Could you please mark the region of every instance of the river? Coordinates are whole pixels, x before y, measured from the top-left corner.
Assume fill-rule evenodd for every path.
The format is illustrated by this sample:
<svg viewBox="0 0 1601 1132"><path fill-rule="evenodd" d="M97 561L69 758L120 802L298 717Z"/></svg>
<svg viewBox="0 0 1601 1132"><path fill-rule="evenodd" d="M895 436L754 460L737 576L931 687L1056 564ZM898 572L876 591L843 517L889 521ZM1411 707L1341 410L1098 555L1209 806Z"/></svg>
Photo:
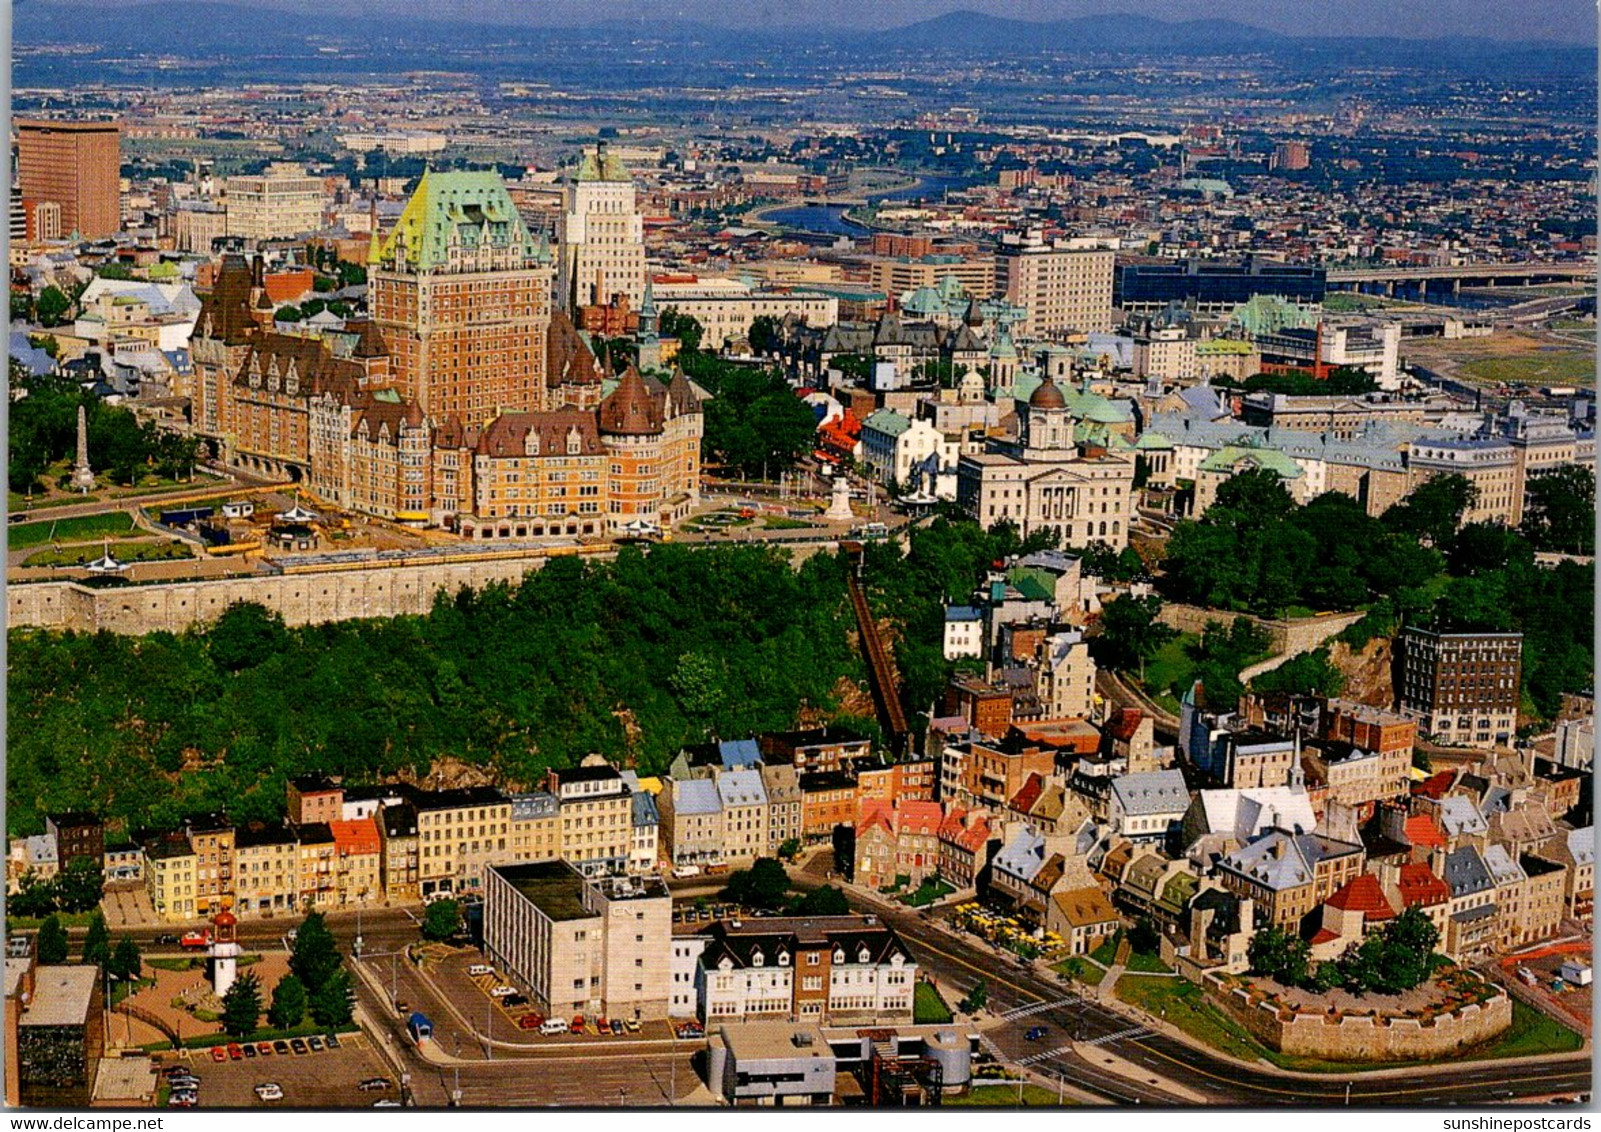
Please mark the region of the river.
<svg viewBox="0 0 1601 1132"><path fill-rule="evenodd" d="M844 217L849 205L806 205L763 212L761 219L785 229L831 235L860 236L869 231L867 227ZM915 183L899 189L867 195L868 201L907 201L942 196L946 190L965 186L966 178L927 174Z"/></svg>

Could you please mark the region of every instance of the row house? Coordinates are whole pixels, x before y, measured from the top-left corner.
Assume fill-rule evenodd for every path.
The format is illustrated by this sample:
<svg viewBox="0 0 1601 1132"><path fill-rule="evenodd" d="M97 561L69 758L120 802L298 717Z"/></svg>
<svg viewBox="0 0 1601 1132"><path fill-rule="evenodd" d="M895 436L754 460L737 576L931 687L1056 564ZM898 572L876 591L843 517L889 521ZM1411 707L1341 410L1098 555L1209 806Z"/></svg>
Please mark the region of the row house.
<svg viewBox="0 0 1601 1132"><path fill-rule="evenodd" d="M304 823L295 829L299 850L299 901L305 908L321 910L338 904L338 876L337 851L330 823Z"/></svg>
<svg viewBox="0 0 1601 1132"><path fill-rule="evenodd" d="M939 869L939 832L943 823L943 811L939 803L917 800L902 801L890 806L877 798L861 803L861 816L856 825L854 880L859 884L876 888L886 887L902 876L912 886L918 886Z"/></svg>
<svg viewBox="0 0 1601 1132"><path fill-rule="evenodd" d="M235 874L235 894L234 911L237 915L266 914L297 911L299 904L299 848L295 833L281 824L253 825L236 829L234 841Z"/></svg>
<svg viewBox="0 0 1601 1132"><path fill-rule="evenodd" d="M959 890L974 888L981 872L987 867L990 847L1000 837L1000 829L991 825L990 818L981 812L950 808L939 832L939 874L944 881Z"/></svg>
<svg viewBox="0 0 1601 1132"><path fill-rule="evenodd" d="M697 958L696 991L701 1017L706 1023L796 1019L826 1025L910 1023L918 965L893 929L870 915L718 922L706 930L707 941Z"/></svg>
<svg viewBox="0 0 1601 1132"><path fill-rule="evenodd" d="M1489 957L1498 943L1499 910L1496 904L1497 882L1481 853L1473 845L1464 845L1450 853L1436 850L1434 866L1449 887L1451 898L1447 929L1440 946L1444 953L1463 963L1474 963Z"/></svg>
<svg viewBox="0 0 1601 1132"><path fill-rule="evenodd" d="M572 863L586 876L627 871L633 840L633 805L631 793L621 773L601 756L592 755L585 758L579 767L549 771L546 789L559 801L561 818L561 856Z"/></svg>
<svg viewBox="0 0 1601 1132"><path fill-rule="evenodd" d="M1070 956L1083 956L1097 948L1102 942L1114 937L1122 922L1103 890L1094 884L1084 887L1060 891L1054 894L1047 906L1045 928L1059 937L1066 943Z"/></svg>
<svg viewBox="0 0 1601 1132"><path fill-rule="evenodd" d="M231 905L234 892L234 828L222 814L213 813L186 819L185 830L196 855L196 874L195 913L200 916L211 916Z"/></svg>
<svg viewBox="0 0 1601 1132"><path fill-rule="evenodd" d="M803 835L803 797L800 787L800 773L794 765L761 765L760 771L763 787L769 802L768 817L769 842L775 855L786 843L793 841L799 843Z"/></svg>
<svg viewBox="0 0 1601 1132"><path fill-rule="evenodd" d="M933 800L935 792L936 770L933 760L919 760L878 767L865 767L856 774L858 802L877 800L892 806L904 799Z"/></svg>
<svg viewBox="0 0 1601 1132"><path fill-rule="evenodd" d="M160 837L146 845L146 890L156 917L165 922L181 922L198 917L196 889L197 885L198 858L187 837L176 833Z"/></svg>
<svg viewBox="0 0 1601 1132"><path fill-rule="evenodd" d="M854 823L857 801L855 780L844 772L832 771L805 775L800 780L802 800L802 838L806 841L817 841L829 839L836 827Z"/></svg>
<svg viewBox="0 0 1601 1132"><path fill-rule="evenodd" d="M753 768L722 771L714 778L722 811L724 859L731 862L749 862L769 852L771 848L768 824L769 804L760 772Z"/></svg>
<svg viewBox="0 0 1601 1132"><path fill-rule="evenodd" d="M674 867L697 866L723 862L724 842L722 802L716 783L709 779L675 779L670 780L661 793L659 803L662 815L664 853Z"/></svg>
<svg viewBox="0 0 1601 1132"><path fill-rule="evenodd" d="M399 903L415 901L420 898L420 840L417 807L408 801L383 807L375 817L382 848L380 880L385 896L389 901Z"/></svg>
<svg viewBox="0 0 1601 1132"><path fill-rule="evenodd" d="M335 847L337 901L340 905L355 903L365 904L381 897L383 892L381 873L382 845L374 819L370 818L348 821L342 820L328 823Z"/></svg>
<svg viewBox="0 0 1601 1132"><path fill-rule="evenodd" d="M486 786L416 793L414 804L418 815L419 867L419 895L426 897L436 892L457 893L481 886L484 866L510 860L510 801L499 791Z"/></svg>
<svg viewBox="0 0 1601 1132"><path fill-rule="evenodd" d="M544 791L510 795L510 818L512 857L517 863L557 860L561 854L561 826L560 803L554 794Z"/></svg>
<svg viewBox="0 0 1601 1132"><path fill-rule="evenodd" d="M763 734L757 740L761 758L766 765L790 764L803 773L838 771L851 772L874 761L871 740L833 732L825 727L821 728Z"/></svg>
<svg viewBox="0 0 1601 1132"><path fill-rule="evenodd" d="M1242 899L1252 899L1260 921L1290 930L1297 930L1304 918L1360 872L1365 862L1364 847L1314 833L1291 833L1275 829L1218 859L1216 872L1223 888Z"/></svg>

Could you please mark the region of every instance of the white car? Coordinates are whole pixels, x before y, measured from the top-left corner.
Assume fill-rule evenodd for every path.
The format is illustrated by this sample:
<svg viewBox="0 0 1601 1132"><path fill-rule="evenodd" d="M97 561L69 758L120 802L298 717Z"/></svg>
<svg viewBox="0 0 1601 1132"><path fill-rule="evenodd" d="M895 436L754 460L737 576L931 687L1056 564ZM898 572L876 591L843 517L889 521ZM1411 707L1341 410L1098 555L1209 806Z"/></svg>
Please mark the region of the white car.
<svg viewBox="0 0 1601 1132"><path fill-rule="evenodd" d="M503 998L513 995L517 993L515 988L507 985L502 984L491 988L488 993L495 998Z"/></svg>
<svg viewBox="0 0 1601 1132"><path fill-rule="evenodd" d="M371 1107L376 1108L389 1108L402 1107L401 1102L393 1099L381 1099L373 1104Z"/></svg>
<svg viewBox="0 0 1601 1132"><path fill-rule="evenodd" d="M493 974L493 968L486 964L477 963L471 965L467 968L467 972L470 976L475 977L485 976Z"/></svg>
<svg viewBox="0 0 1601 1132"><path fill-rule="evenodd" d="M698 866L692 865L684 865L676 867L672 870L672 877L681 879L693 877L700 875L701 870Z"/></svg>
<svg viewBox="0 0 1601 1132"><path fill-rule="evenodd" d="M540 1034L544 1036L552 1036L566 1034L569 1030L570 1024L562 1018L552 1018L546 1020L540 1027Z"/></svg>
<svg viewBox="0 0 1601 1132"><path fill-rule="evenodd" d="M284 1093L280 1085L274 1082L268 1082L256 1086L254 1090L257 1097L263 1101L278 1101L283 1099Z"/></svg>

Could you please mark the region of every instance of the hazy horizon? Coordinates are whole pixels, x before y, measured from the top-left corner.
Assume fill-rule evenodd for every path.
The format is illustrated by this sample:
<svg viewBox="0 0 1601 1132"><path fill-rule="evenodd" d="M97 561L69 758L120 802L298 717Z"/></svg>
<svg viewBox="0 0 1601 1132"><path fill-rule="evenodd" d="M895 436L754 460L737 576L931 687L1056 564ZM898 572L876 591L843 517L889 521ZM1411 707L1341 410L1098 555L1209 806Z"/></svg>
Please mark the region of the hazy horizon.
<svg viewBox="0 0 1601 1132"><path fill-rule="evenodd" d="M374 13L533 26L565 26L683 20L714 23L731 28L891 28L962 10L1021 20L1046 21L1098 15L1127 14L1169 21L1226 19L1293 36L1388 36L1419 39L1470 36L1509 41L1547 41L1586 46L1597 43L1596 6L1573 0L1552 0L1520 6L1513 21L1504 2L1491 0L1346 0L1333 4L1318 0L924 0L882 0L869 7L845 0L757 0L735 4L724 0L547 0L535 8L516 3L487 4L456 0L256 0L268 7L291 11L331 12L346 16ZM102 0L98 6L129 7L151 0ZM166 8L195 0L167 0ZM46 7L51 0L25 0Z"/></svg>

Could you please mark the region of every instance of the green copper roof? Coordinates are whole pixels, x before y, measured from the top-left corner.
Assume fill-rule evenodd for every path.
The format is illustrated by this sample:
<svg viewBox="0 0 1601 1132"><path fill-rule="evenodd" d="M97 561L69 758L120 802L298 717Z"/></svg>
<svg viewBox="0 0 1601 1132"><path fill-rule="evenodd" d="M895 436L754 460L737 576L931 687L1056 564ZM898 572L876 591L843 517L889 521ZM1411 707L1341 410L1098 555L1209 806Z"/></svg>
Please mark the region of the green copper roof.
<svg viewBox="0 0 1601 1132"><path fill-rule="evenodd" d="M1262 468L1277 473L1281 479L1290 480L1301 478L1303 473L1299 466L1289 457L1276 449L1259 447L1227 446L1212 455L1199 465L1201 471L1232 474L1253 468Z"/></svg>
<svg viewBox="0 0 1601 1132"><path fill-rule="evenodd" d="M863 423L865 428L869 428L887 435L898 436L906 431L912 423L910 419L900 413L887 409L879 409L868 416Z"/></svg>
<svg viewBox="0 0 1601 1132"><path fill-rule="evenodd" d="M1249 342L1236 339L1217 338L1200 340L1196 345L1197 356L1248 355L1254 352L1255 347Z"/></svg>
<svg viewBox="0 0 1601 1132"><path fill-rule="evenodd" d="M1318 318L1317 314L1297 304L1292 303L1277 295L1257 294L1245 303L1239 305L1231 312L1229 322L1238 326L1251 336L1276 332L1288 328L1308 327L1314 325Z"/></svg>
<svg viewBox="0 0 1601 1132"><path fill-rule="evenodd" d="M597 146L595 151L584 150L574 179L580 182L613 181L631 181L632 177L620 158L605 151L604 146Z"/></svg>
<svg viewBox="0 0 1601 1132"><path fill-rule="evenodd" d="M397 223L377 251L375 262L385 262L392 258L419 272L447 265L452 243L470 251L484 245L500 247L519 244L529 258L541 258L549 253L533 242L498 173L471 171L431 172L426 171Z"/></svg>
<svg viewBox="0 0 1601 1132"><path fill-rule="evenodd" d="M1174 447L1171 441L1161 433L1153 432L1146 432L1139 436L1134 447L1138 450L1144 451L1163 450L1170 450Z"/></svg>

